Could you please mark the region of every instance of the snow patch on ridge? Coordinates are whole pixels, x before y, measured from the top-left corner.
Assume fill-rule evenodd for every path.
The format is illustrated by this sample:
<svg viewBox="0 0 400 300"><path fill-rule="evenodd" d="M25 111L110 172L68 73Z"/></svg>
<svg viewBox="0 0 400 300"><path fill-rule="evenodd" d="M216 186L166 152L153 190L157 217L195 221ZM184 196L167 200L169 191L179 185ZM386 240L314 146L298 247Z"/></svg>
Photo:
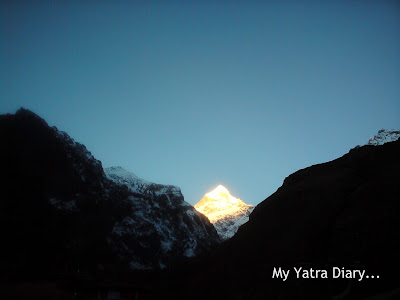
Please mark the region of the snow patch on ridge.
<svg viewBox="0 0 400 300"><path fill-rule="evenodd" d="M400 137L400 130L396 130L392 129L393 130L383 129L382 129L378 131L379 132L375 136L370 138L366 145L371 145L375 146L382 145L386 143L395 141L399 139Z"/></svg>
<svg viewBox="0 0 400 300"><path fill-rule="evenodd" d="M165 185L153 183L149 181L143 179L139 177L133 173L126 170L121 167L112 167L103 169L107 177L115 182L120 184L127 185L130 190L135 193L142 193L153 194L159 196L163 194L167 195L171 194L175 196L181 197L182 195L180 188L172 185Z"/></svg>

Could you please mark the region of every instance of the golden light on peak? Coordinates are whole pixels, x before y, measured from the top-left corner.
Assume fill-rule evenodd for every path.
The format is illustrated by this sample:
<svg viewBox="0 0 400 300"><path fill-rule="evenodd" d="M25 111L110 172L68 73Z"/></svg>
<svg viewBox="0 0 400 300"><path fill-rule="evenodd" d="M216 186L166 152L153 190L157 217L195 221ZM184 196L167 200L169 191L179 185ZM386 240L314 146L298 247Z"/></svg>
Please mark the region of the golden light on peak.
<svg viewBox="0 0 400 300"><path fill-rule="evenodd" d="M203 198L194 206L194 208L208 217L211 223L214 223L228 215L233 215L241 212L248 209L251 205L248 205L241 200L231 195L228 189L222 185L218 185L215 189L210 192L205 194Z"/></svg>

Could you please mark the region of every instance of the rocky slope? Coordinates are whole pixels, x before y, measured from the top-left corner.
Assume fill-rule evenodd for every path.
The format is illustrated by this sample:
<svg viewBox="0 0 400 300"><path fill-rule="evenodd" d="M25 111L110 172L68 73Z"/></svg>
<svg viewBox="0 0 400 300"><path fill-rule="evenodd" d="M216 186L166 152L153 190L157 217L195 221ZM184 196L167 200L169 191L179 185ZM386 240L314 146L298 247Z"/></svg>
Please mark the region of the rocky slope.
<svg viewBox="0 0 400 300"><path fill-rule="evenodd" d="M249 220L249 216L255 207L253 205L249 205L237 198L231 195L229 191L223 186L219 185L212 191L204 195L204 197L195 205L195 209L207 216L210 221L214 226L222 239L226 240L232 237L237 232L238 228Z"/></svg>
<svg viewBox="0 0 400 300"><path fill-rule="evenodd" d="M100 161L96 160L84 145L77 143L67 134L54 127L49 127L45 121L28 110L20 109L17 113L0 116L0 139L2 143L0 157L4 179L0 181L0 189L2 193L0 204L0 233L2 237L0 260L3 276L22 275L27 276L74 270L94 270L101 266L126 267L148 269L161 268L185 257L196 256L219 244L219 238L214 228L205 217L199 214L183 200L183 196L178 188L153 184L147 184L138 179L129 183L126 176L121 176L121 169L109 169L106 176Z"/></svg>

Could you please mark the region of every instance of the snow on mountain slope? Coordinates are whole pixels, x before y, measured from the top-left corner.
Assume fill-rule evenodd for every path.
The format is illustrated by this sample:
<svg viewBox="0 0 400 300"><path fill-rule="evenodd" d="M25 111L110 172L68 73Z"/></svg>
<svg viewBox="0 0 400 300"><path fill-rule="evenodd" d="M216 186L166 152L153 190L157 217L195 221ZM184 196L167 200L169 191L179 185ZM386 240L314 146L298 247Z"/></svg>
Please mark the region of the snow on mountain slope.
<svg viewBox="0 0 400 300"><path fill-rule="evenodd" d="M164 185L150 182L141 178L140 178L133 173L126 170L121 167L112 167L106 168L104 170L107 177L117 183L127 185L130 190L135 193L153 193L158 196L166 193L168 194L172 194L178 197L182 195L180 188L172 185Z"/></svg>
<svg viewBox="0 0 400 300"><path fill-rule="evenodd" d="M114 246L121 251L128 252L132 259L131 266L135 268L148 269L156 267L162 268L172 263L175 257L191 257L196 256L208 249L219 244L219 236L210 222L202 215L195 210L189 203L185 202L180 189L176 186L151 183L120 167L105 168L106 176L117 184L127 186L131 194L129 198L131 202L133 214L116 223L113 230L112 238ZM128 240L135 240L145 249L161 249L152 260L146 263L137 264L140 260L135 251L131 251L125 241Z"/></svg>
<svg viewBox="0 0 400 300"><path fill-rule="evenodd" d="M379 132L375 136L370 138L366 145L371 145L375 146L379 145L383 145L384 143L391 142L398 140L400 137L400 130L394 130L382 129L378 131Z"/></svg>
<svg viewBox="0 0 400 300"><path fill-rule="evenodd" d="M216 229L221 238L224 240L231 238L237 231L240 226L248 221L250 214L254 208L254 206L246 204L241 200L231 195L229 191L224 186L220 185L212 191L206 194L194 207L200 212L207 216Z"/></svg>

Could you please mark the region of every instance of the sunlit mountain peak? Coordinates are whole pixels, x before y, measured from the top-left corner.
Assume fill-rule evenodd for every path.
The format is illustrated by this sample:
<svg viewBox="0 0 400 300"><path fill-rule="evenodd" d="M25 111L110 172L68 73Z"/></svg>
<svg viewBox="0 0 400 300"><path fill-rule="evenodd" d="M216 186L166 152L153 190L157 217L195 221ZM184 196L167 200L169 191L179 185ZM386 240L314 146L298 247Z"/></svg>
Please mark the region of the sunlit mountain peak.
<svg viewBox="0 0 400 300"><path fill-rule="evenodd" d="M227 188L222 185L218 185L214 190L208 193L208 194L215 193L225 193L229 194L229 190L228 192Z"/></svg>
<svg viewBox="0 0 400 300"><path fill-rule="evenodd" d="M247 204L238 198L231 195L227 188L222 185L218 185L215 189L210 192L205 194L203 198L195 205L195 209L207 216L211 223L213 223L221 237L224 239L230 238L237 231L238 227L248 221L248 216L254 207Z"/></svg>
<svg viewBox="0 0 400 300"><path fill-rule="evenodd" d="M215 189L205 195L207 197L211 200L212 199L215 204L217 204L222 207L229 206L229 204L235 203L236 204L240 199L233 197L230 193L227 188L226 188L222 185L218 185Z"/></svg>

